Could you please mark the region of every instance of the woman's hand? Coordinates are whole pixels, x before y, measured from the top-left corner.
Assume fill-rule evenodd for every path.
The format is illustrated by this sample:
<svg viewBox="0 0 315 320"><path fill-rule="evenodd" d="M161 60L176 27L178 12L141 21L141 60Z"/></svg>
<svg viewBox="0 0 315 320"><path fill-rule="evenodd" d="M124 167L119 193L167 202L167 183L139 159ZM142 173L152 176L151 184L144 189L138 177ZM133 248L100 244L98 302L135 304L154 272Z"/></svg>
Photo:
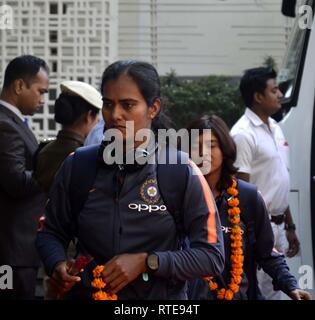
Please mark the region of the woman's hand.
<svg viewBox="0 0 315 320"><path fill-rule="evenodd" d="M77 282L81 281L81 278L77 276L71 275L71 273L69 273L71 269L74 265L76 260L72 259L71 260L65 261L58 263L54 269L50 282L51 288L58 294L59 298L66 294Z"/></svg>
<svg viewBox="0 0 315 320"><path fill-rule="evenodd" d="M138 277L139 275L147 270L146 263L147 253L139 253L135 254L124 254L116 256L106 263L104 271L102 272L102 276L107 285L106 287L110 293L117 293L122 289L128 284Z"/></svg>

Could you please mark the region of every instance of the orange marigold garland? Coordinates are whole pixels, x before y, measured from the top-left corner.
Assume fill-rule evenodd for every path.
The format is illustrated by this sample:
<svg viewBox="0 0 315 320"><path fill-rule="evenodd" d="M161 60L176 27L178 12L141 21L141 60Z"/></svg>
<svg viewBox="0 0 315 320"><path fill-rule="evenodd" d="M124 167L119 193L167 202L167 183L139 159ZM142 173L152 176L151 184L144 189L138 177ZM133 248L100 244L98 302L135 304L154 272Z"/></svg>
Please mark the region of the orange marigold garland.
<svg viewBox="0 0 315 320"><path fill-rule="evenodd" d="M105 267L102 265L97 265L93 270L93 275L94 279L91 284L93 288L98 289L98 291L94 293L93 294L92 296L94 300L117 300L117 295L115 294L110 294L102 290L103 289L106 287L106 283L103 280L101 276L102 273Z"/></svg>
<svg viewBox="0 0 315 320"><path fill-rule="evenodd" d="M229 220L232 226L230 240L231 238L231 255L230 259L231 263L231 272L230 270L231 277L230 282L228 285L228 289L222 288L218 288L217 283L213 279L213 277L208 277L204 278L208 283L210 291L216 291L216 295L217 299L222 300L232 300L235 294L239 291L240 287L239 286L242 280L244 258L243 254L242 245L242 232L240 226L240 217L239 200L237 196L239 192L236 188L238 183L233 178L231 187L227 188L227 193L231 196L228 200L229 209L228 210Z"/></svg>

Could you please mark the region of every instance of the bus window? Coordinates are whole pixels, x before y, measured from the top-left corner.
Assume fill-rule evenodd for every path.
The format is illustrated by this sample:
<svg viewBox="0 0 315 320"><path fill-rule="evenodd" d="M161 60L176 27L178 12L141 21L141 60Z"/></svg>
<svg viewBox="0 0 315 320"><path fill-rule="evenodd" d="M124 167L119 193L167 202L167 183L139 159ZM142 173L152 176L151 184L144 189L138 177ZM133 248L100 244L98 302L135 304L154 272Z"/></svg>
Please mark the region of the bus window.
<svg viewBox="0 0 315 320"><path fill-rule="evenodd" d="M284 96L283 104L287 112L290 107L295 106L294 101L296 102L298 94L299 89L298 87L299 83L299 79L301 76L304 62L303 51L306 51L307 44L306 37L306 29L300 29L298 23L297 19L293 28L291 40L285 57L283 65L279 72L278 79L279 87L282 92ZM296 99L292 99L296 96Z"/></svg>
<svg viewBox="0 0 315 320"><path fill-rule="evenodd" d="M298 98L300 82L303 71L305 56L307 49L309 34L310 33L308 29L303 29L299 27L299 19L302 18L298 16L295 20L288 47L286 54L284 58L282 67L278 74L278 79L279 87L282 92L284 96L283 103L284 113L287 113L292 106L296 106ZM311 0L312 1L306 1L307 4L313 7L315 1Z"/></svg>

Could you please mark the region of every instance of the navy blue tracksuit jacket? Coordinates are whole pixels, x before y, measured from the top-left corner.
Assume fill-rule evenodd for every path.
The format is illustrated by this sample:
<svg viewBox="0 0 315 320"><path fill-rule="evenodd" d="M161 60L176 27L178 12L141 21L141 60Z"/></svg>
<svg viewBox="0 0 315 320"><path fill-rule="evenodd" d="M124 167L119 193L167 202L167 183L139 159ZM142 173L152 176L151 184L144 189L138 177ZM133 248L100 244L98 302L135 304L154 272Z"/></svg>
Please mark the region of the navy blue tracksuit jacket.
<svg viewBox="0 0 315 320"><path fill-rule="evenodd" d="M240 287L240 291L234 296L234 300L259 300L264 298L260 292L257 281L256 272L257 267L261 267L273 280L274 289L283 291L287 294L292 291L298 288L297 282L295 278L290 272L284 256L278 253L273 250L274 242L274 237L268 214L262 197L258 191L256 186L239 179L237 179L237 188L239 192L238 198L240 202L241 218L240 226L242 230L243 240L244 262L242 280ZM229 207L226 199L230 197L226 192L217 202L221 222L225 245L225 267L223 273L215 278L220 288L228 288L231 276L230 272L231 268L230 256L231 256L230 240L231 230L231 225L229 221L227 211ZM215 294L209 290L207 283L201 279L190 282L189 289L189 298L193 299L208 300L216 299Z"/></svg>
<svg viewBox="0 0 315 320"><path fill-rule="evenodd" d="M51 191L46 211L46 218L44 229L38 234L37 247L47 271L51 274L56 264L67 259L66 254L66 249L71 239L76 236L84 250L94 257L97 263L105 263L115 256L124 253L154 252L159 258L159 268L154 274L149 276L149 281L144 281L141 275L118 293L119 299L186 299L186 280L213 274L220 274L224 266L224 252L220 221L211 192L202 174L197 175L192 173L200 170L189 160L186 165L187 183L181 211L185 235L189 238L190 246L180 251L178 244L179 237L173 216L169 212L160 194L157 178L157 166L149 163L135 172L126 173L123 184L119 185L118 178L120 172L117 166L102 165L97 172L96 179L82 210L77 218L72 216L69 199L69 187L71 171L72 156L66 160L58 174Z"/></svg>

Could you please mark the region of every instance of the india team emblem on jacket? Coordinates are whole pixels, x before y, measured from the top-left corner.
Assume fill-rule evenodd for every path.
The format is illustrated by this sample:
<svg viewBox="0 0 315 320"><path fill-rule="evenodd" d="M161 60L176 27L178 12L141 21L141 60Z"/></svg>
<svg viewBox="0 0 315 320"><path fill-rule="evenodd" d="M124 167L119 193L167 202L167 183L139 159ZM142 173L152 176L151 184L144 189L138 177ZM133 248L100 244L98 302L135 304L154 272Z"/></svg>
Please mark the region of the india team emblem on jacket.
<svg viewBox="0 0 315 320"><path fill-rule="evenodd" d="M146 180L142 185L140 189L140 193L141 197L146 203L151 204L155 204L160 200L160 196L157 185L157 180L155 179L148 179L150 180Z"/></svg>

